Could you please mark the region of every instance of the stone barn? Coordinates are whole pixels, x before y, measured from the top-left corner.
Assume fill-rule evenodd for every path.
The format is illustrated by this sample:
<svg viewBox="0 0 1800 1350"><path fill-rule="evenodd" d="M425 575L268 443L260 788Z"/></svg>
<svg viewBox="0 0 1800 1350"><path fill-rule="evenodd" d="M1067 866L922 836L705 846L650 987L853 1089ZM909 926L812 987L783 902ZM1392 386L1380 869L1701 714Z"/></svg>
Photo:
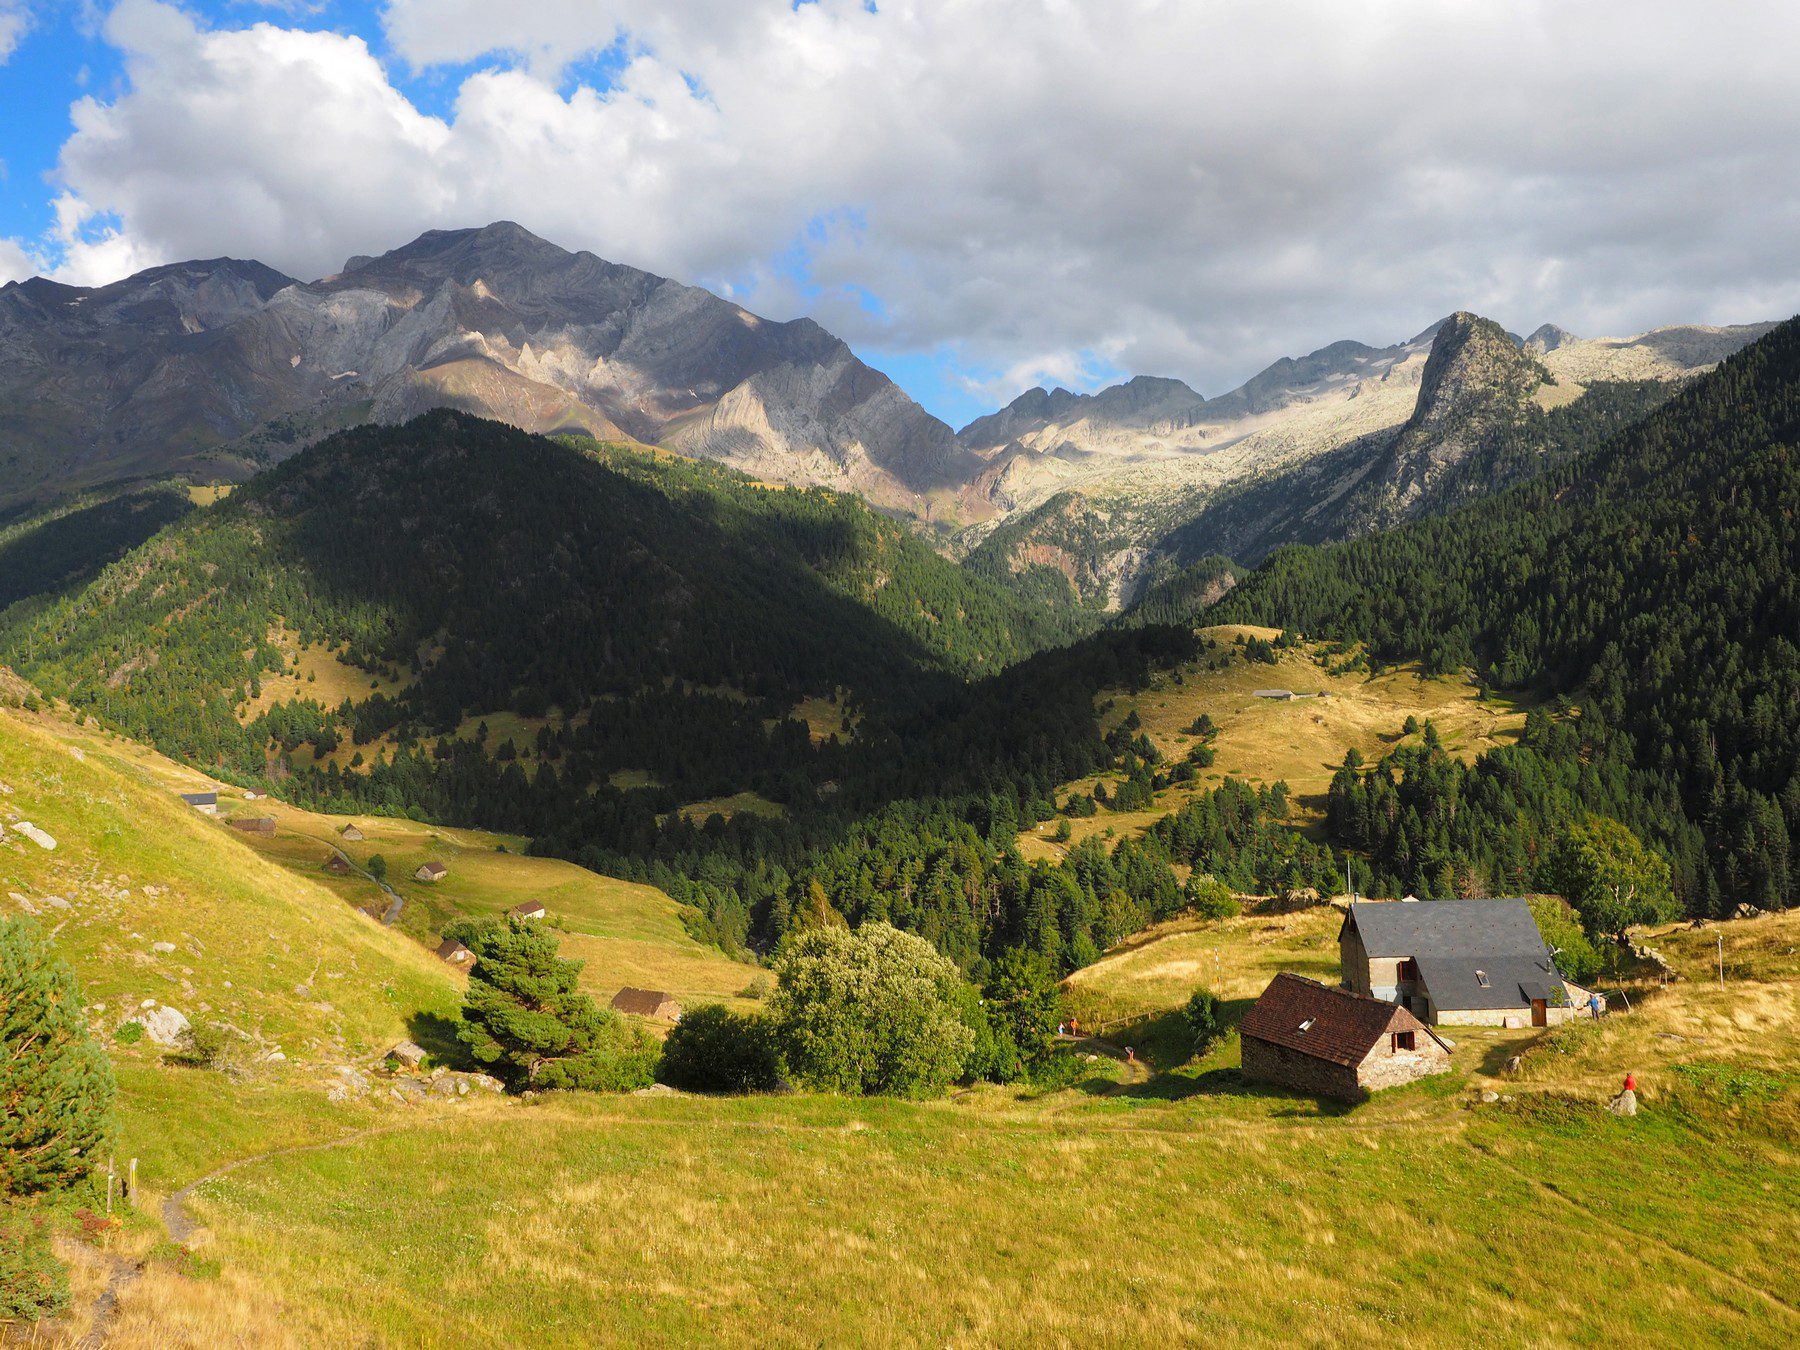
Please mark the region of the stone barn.
<svg viewBox="0 0 1800 1350"><path fill-rule="evenodd" d="M475 954L461 942L451 938L445 938L436 949L436 955L448 964L466 969L472 967L476 962Z"/></svg>
<svg viewBox="0 0 1800 1350"><path fill-rule="evenodd" d="M611 1007L616 1011L642 1017L666 1021L679 1021L682 1010L680 1003L666 992L624 987L611 1000Z"/></svg>
<svg viewBox="0 0 1800 1350"><path fill-rule="evenodd" d="M445 878L449 874L446 866L440 862L431 861L423 864L415 870L414 877L418 881L435 884Z"/></svg>
<svg viewBox="0 0 1800 1350"><path fill-rule="evenodd" d="M1434 1032L1401 1006L1285 972L1278 974L1243 1019L1240 1030L1243 1075L1247 1078L1348 1101L1357 1101L1378 1090L1450 1070L1449 1049Z"/></svg>
<svg viewBox="0 0 1800 1350"><path fill-rule="evenodd" d="M1353 992L1398 1003L1428 1023L1460 1025L1549 1026L1576 1016L1590 995L1561 976L1524 898L1479 900L1352 902L1338 935L1344 984Z"/></svg>
<svg viewBox="0 0 1800 1350"><path fill-rule="evenodd" d="M507 911L507 916L514 921L529 922L545 919L547 912L545 906L540 902L526 901L513 907Z"/></svg>
<svg viewBox="0 0 1800 1350"><path fill-rule="evenodd" d="M276 834L276 821L269 817L241 817L228 821L231 828L247 833L270 836Z"/></svg>

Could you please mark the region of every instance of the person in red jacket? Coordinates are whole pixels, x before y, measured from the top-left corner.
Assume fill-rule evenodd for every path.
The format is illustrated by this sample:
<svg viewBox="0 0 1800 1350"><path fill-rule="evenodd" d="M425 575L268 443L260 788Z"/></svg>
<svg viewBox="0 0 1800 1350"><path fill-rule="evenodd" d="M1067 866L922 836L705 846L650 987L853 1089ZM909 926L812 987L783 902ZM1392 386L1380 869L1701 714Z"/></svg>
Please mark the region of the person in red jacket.
<svg viewBox="0 0 1800 1350"><path fill-rule="evenodd" d="M1634 1075L1628 1071L1624 1084L1624 1090L1630 1092L1635 1092L1636 1085Z"/></svg>

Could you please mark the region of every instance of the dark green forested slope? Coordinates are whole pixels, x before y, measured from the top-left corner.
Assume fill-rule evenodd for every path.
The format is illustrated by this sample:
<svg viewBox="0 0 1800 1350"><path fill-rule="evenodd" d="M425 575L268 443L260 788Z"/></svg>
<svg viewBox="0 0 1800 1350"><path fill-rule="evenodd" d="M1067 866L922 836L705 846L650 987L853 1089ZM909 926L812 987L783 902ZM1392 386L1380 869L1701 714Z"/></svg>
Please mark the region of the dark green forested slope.
<svg viewBox="0 0 1800 1350"><path fill-rule="evenodd" d="M766 491L723 469L582 444L558 444L464 416L438 412L399 428L363 428L325 441L132 551L77 594L13 611L0 634L0 657L79 709L210 771L332 810L397 812L531 833L540 848L660 884L691 906L697 929L729 947L773 945L816 895L854 921L881 916L927 934L971 969L1006 947L1025 944L1069 966L1181 900L1171 863L1196 862L1254 884L1319 878L1329 861L1274 826L1278 802L1239 788L1199 807L1179 837L1111 855L1095 845L1065 868L1026 868L1014 847L1019 826L1047 815L1056 785L1114 763L1149 781L1142 738L1099 734L1094 691L1140 684L1154 668L1192 655L1191 633L1153 628L1096 638L964 683L1075 630L950 565L856 500L824 492ZM246 699L285 660L270 639L283 627L376 673L412 677L395 695L368 691L327 706L301 693L240 722ZM849 688L862 718L854 742L814 741L790 711L797 698ZM461 722L505 711L534 716L561 709L531 742L491 753ZM675 807L750 789L780 806L781 817L688 820ZM613 774L649 770L648 786L613 787Z"/></svg>
<svg viewBox="0 0 1800 1350"><path fill-rule="evenodd" d="M261 738L237 729L231 708L278 660L267 640L280 623L314 643L347 644L352 660L371 669L411 665L424 645L436 652L398 703L363 713L364 730L451 731L464 713L587 709L600 697L632 697L676 679L785 702L846 687L865 697L911 689L934 676L992 671L1065 634L1055 621L966 575L851 498L821 492L761 491L727 475L642 462L628 473L567 446L447 412L394 428L367 427L329 439L159 537L77 595L9 626L5 657L81 707L106 705L121 726L169 751L255 772L263 767Z"/></svg>
<svg viewBox="0 0 1800 1350"><path fill-rule="evenodd" d="M180 485L164 484L146 488L89 494L0 523L0 611L27 599L75 587L92 579L100 570L192 510L187 494Z"/></svg>
<svg viewBox="0 0 1800 1350"><path fill-rule="evenodd" d="M1580 702L1579 736L1537 727L1538 749L1490 758L1489 775L1532 754L1533 789L1488 783L1486 806L1459 822L1456 808L1477 805L1475 777L1425 790L1416 772L1414 811L1377 791L1383 808L1349 833L1399 875L1448 877L1460 868L1507 870L1528 863L1529 849L1504 818L1528 798L1544 799L1546 774L1570 803L1608 806L1657 840L1673 857L1679 891L1695 910L1786 903L1793 893L1790 837L1800 821L1800 328L1794 320L1740 353L1614 441L1478 507L1349 545L1281 550L1209 613L1214 621L1255 621L1365 642L1378 660L1424 657L1435 668L1473 665L1492 685L1567 690Z"/></svg>

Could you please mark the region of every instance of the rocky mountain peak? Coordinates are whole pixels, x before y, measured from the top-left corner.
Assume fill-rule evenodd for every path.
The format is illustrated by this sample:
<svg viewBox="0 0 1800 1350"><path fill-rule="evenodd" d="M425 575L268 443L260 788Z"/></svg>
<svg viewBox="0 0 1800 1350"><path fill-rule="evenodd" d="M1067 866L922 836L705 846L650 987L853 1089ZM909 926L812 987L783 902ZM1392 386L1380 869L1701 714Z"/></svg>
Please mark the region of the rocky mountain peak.
<svg viewBox="0 0 1800 1350"><path fill-rule="evenodd" d="M1521 349L1498 323L1461 310L1448 318L1438 329L1424 367L1417 406L1406 430L1439 426L1474 413L1479 405L1517 405L1552 377L1531 355Z"/></svg>
<svg viewBox="0 0 1800 1350"><path fill-rule="evenodd" d="M1524 346L1530 352L1541 355L1580 340L1576 335L1552 323L1545 323L1535 330L1526 338Z"/></svg>

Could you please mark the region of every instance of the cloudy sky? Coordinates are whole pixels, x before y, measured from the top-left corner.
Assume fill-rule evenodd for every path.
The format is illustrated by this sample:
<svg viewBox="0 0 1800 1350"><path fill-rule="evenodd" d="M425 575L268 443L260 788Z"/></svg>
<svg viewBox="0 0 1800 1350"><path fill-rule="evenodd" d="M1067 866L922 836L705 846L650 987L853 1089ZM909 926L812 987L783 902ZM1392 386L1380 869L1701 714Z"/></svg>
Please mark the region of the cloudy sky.
<svg viewBox="0 0 1800 1350"><path fill-rule="evenodd" d="M776 318L812 313L955 424L1039 381L1089 389L1123 373L1173 374L1216 394L1272 360L1348 336L1380 344L1410 336L1454 308L1475 308L1522 332L1549 319L1583 334L1784 317L1800 306L1800 5L1788 0L564 0L0 0L0 280L42 272L89 284L167 260L232 253L311 279L433 228L511 218L558 243L710 286Z"/></svg>

